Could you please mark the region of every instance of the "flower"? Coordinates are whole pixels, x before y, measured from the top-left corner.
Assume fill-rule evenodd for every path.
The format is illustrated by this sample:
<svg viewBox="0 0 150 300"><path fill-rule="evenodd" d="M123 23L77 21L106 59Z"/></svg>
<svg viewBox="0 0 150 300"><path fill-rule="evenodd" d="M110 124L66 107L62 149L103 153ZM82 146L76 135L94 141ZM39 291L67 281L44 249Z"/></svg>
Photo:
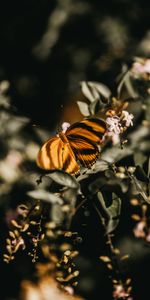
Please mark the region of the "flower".
<svg viewBox="0 0 150 300"><path fill-rule="evenodd" d="M133 64L131 69L131 73L134 78L141 78L145 80L150 80L150 59L138 58L137 58L135 62Z"/></svg>
<svg viewBox="0 0 150 300"><path fill-rule="evenodd" d="M145 59L147 60L141 59L140 60L133 63L132 72L136 75L140 75L140 74L142 75L144 73L149 73L150 75L150 59Z"/></svg>
<svg viewBox="0 0 150 300"><path fill-rule="evenodd" d="M146 241L149 242L150 242L150 229L149 227L148 232L146 236Z"/></svg>
<svg viewBox="0 0 150 300"><path fill-rule="evenodd" d="M109 131L105 134L110 137L111 137L113 145L114 144L115 145L119 143L120 142L120 138L119 134L117 134L112 131L113 132L110 131L109 133Z"/></svg>
<svg viewBox="0 0 150 300"><path fill-rule="evenodd" d="M133 126L133 122L132 119L134 118L133 114L131 114L127 111L123 110L122 113L123 119L121 120L125 121L125 125L126 127Z"/></svg>
<svg viewBox="0 0 150 300"><path fill-rule="evenodd" d="M142 220L138 222L133 230L134 236L138 238L145 238L146 236L146 234L144 230L146 226L146 222L143 220Z"/></svg>
<svg viewBox="0 0 150 300"><path fill-rule="evenodd" d="M118 116L114 116L112 117L108 117L106 120L107 128L109 132L114 132L115 134L119 134L121 133L121 129L120 118Z"/></svg>
<svg viewBox="0 0 150 300"><path fill-rule="evenodd" d="M114 285L114 287L113 296L115 300L120 299L129 299L130 294L126 291L124 286L122 285L124 284L118 284ZM131 296L130 299L131 300L132 300Z"/></svg>
<svg viewBox="0 0 150 300"><path fill-rule="evenodd" d="M120 119L119 117L115 115L116 116L108 117L106 120L107 127L107 131L105 135L106 136L108 136L112 138L112 142L114 145L120 142L120 136L119 136L122 130L122 125L121 127Z"/></svg>

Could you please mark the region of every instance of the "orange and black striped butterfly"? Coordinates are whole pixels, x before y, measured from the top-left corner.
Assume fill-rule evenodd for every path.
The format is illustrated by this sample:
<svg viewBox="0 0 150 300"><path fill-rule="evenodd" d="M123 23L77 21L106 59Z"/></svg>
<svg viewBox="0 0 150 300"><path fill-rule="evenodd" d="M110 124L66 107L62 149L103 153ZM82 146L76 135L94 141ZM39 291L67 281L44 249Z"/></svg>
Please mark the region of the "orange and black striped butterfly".
<svg viewBox="0 0 150 300"><path fill-rule="evenodd" d="M97 144L101 144L103 136L106 130L106 126L105 121L97 118L92 118L90 119L86 119L80 122L75 123L68 128L65 133L61 132L56 136L51 138L44 143L38 154L37 161L38 166L43 169L48 170L61 169L71 174L75 174L79 172L80 168L80 164L88 168L91 167L98 157L99 153L99 149Z"/></svg>

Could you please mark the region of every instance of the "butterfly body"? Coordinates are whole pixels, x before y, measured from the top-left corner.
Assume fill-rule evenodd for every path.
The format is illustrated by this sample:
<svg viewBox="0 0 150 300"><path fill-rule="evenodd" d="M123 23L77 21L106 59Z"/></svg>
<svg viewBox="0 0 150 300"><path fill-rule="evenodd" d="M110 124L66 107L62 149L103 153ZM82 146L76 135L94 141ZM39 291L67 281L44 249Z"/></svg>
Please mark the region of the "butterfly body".
<svg viewBox="0 0 150 300"><path fill-rule="evenodd" d="M69 127L66 132L59 132L57 136L53 137L46 141L40 150L38 155L37 162L38 166L46 170L61 169L71 174L77 174L80 170L80 165L90 168L94 163L98 157L99 153L99 149L98 146L102 141L103 136L106 130L106 125L104 121L96 118L88 119L79 122L74 124Z"/></svg>

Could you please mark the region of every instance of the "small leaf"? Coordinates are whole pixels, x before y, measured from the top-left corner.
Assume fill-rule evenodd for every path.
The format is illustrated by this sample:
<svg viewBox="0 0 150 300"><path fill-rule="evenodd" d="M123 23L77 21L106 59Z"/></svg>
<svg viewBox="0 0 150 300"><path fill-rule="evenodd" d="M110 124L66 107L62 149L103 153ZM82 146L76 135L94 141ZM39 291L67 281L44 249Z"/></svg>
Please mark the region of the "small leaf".
<svg viewBox="0 0 150 300"><path fill-rule="evenodd" d="M81 113L85 116L89 116L90 115L89 111L89 107L87 103L79 101L77 101L78 106Z"/></svg>
<svg viewBox="0 0 150 300"><path fill-rule="evenodd" d="M60 170L56 171L53 171L47 175L46 176L50 178L59 184L64 186L72 188L77 189L79 185L78 184L78 183L74 177L67 173L63 171L59 171Z"/></svg>
<svg viewBox="0 0 150 300"><path fill-rule="evenodd" d="M92 88L93 88L98 92L100 92L98 93L104 96L104 97L108 99L111 95L111 91L110 90L107 86L102 83L96 82L88 82L89 86Z"/></svg>
<svg viewBox="0 0 150 300"><path fill-rule="evenodd" d="M100 256L99 258L103 261L109 263L107 262L111 262L110 258L107 256Z"/></svg>
<svg viewBox="0 0 150 300"><path fill-rule="evenodd" d="M97 100L96 100L92 102L91 103L89 107L89 109L92 115L95 115L97 112L98 114L98 112L100 108L100 102L98 98Z"/></svg>
<svg viewBox="0 0 150 300"><path fill-rule="evenodd" d="M109 163L107 161L103 160L97 160L93 167L92 172L93 173L105 171L109 168ZM88 171L87 172L88 174Z"/></svg>
<svg viewBox="0 0 150 300"><path fill-rule="evenodd" d="M119 197L117 197L115 193L112 194L113 200L111 206L107 207L106 207L104 199L100 191L99 193L98 191L97 196L101 204L103 209L104 209L105 215L105 233L108 234L112 232L117 226L119 222L119 218L121 209L121 201Z"/></svg>
<svg viewBox="0 0 150 300"><path fill-rule="evenodd" d="M37 190L34 190L27 193L29 196L35 199L42 200L49 203L56 204L56 203L61 205L62 203L63 205L63 200L59 197L53 193L48 192L44 190L40 190L41 189Z"/></svg>
<svg viewBox="0 0 150 300"><path fill-rule="evenodd" d="M108 207L108 211L110 215L112 218L116 218L116 217L120 216L121 210L121 200L114 192L113 195L113 200L112 205Z"/></svg>
<svg viewBox="0 0 150 300"><path fill-rule="evenodd" d="M82 92L87 99L91 102L94 102L96 100L100 100L101 96L101 94L104 98L108 99L110 97L111 93L111 92L107 86L102 83L97 82L83 81L81 83L80 81L81 87Z"/></svg>
<svg viewBox="0 0 150 300"><path fill-rule="evenodd" d="M10 231L9 232L10 237L14 238L15 239L16 238L14 232Z"/></svg>
<svg viewBox="0 0 150 300"><path fill-rule="evenodd" d="M97 92L97 98L95 94L95 98L93 95L92 90L91 91L89 84L88 86L88 82L84 81L80 82L81 85L81 89L84 96L91 102L92 102L96 99L94 98L98 99L99 99L99 96Z"/></svg>

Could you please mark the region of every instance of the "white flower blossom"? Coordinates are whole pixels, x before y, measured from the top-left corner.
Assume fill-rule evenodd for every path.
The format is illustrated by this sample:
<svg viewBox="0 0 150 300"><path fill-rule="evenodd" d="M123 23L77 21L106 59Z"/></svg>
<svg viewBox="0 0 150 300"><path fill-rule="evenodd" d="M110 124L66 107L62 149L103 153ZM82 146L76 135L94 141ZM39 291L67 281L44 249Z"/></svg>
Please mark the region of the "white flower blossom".
<svg viewBox="0 0 150 300"><path fill-rule="evenodd" d="M122 120L125 121L125 125L126 127L133 126L133 121L132 121L134 117L132 113L131 115L128 111L123 110L122 112L123 118Z"/></svg>
<svg viewBox="0 0 150 300"><path fill-rule="evenodd" d="M106 119L107 129L109 132L114 132L115 134L119 134L121 133L121 129L120 118L117 116L112 116L114 117L109 117Z"/></svg>
<svg viewBox="0 0 150 300"><path fill-rule="evenodd" d="M115 145L119 143L120 143L120 138L119 134L117 134L112 131L113 132L109 131L105 134L110 137L111 137L113 145Z"/></svg>
<svg viewBox="0 0 150 300"><path fill-rule="evenodd" d="M138 75L145 73L149 73L150 75L150 59L148 59L144 61L144 60L134 62L133 65L132 70L133 74Z"/></svg>

